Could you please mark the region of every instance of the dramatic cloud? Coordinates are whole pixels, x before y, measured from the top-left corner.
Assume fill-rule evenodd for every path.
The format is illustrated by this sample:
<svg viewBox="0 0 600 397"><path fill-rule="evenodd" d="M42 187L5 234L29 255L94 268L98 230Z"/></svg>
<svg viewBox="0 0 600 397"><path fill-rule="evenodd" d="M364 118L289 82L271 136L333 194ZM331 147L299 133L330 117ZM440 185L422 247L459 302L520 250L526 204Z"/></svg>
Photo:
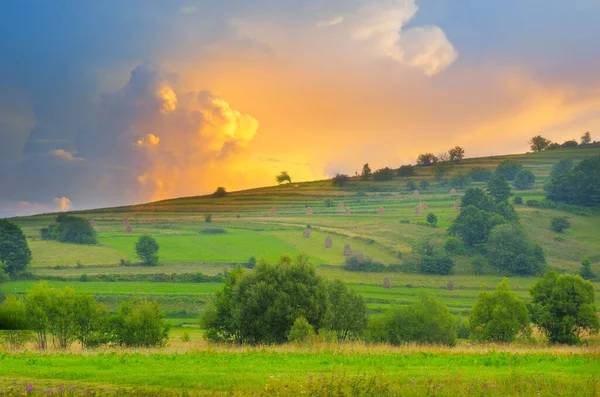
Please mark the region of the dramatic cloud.
<svg viewBox="0 0 600 397"><path fill-rule="evenodd" d="M65 212L70 210L72 206L72 202L66 197L63 197L59 198L54 198L53 202L58 210L62 212Z"/></svg>
<svg viewBox="0 0 600 397"><path fill-rule="evenodd" d="M48 153L51 155L62 159L66 161L80 161L85 160L81 157L76 156L76 152L67 151L63 149L55 149L57 150L52 150Z"/></svg>

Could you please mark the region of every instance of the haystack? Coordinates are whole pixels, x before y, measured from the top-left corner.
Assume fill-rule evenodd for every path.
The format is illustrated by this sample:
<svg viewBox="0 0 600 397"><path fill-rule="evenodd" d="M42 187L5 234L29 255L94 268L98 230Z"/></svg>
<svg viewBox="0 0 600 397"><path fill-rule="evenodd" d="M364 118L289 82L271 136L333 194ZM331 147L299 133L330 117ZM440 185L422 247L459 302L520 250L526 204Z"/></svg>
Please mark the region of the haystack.
<svg viewBox="0 0 600 397"><path fill-rule="evenodd" d="M304 230L303 235L304 238L310 238L311 236L311 230L307 228L307 229Z"/></svg>
<svg viewBox="0 0 600 397"><path fill-rule="evenodd" d="M345 210L345 215L350 215L351 213L351 211L349 207L346 207Z"/></svg>
<svg viewBox="0 0 600 397"><path fill-rule="evenodd" d="M391 281L390 277L385 277L383 280L382 286L387 289L391 288Z"/></svg>
<svg viewBox="0 0 600 397"><path fill-rule="evenodd" d="M418 190L414 190L413 192L413 196L418 197L420 194Z"/></svg>
<svg viewBox="0 0 600 397"><path fill-rule="evenodd" d="M456 189L454 188L453 187L450 191L450 195L456 195L457 193Z"/></svg>
<svg viewBox="0 0 600 397"><path fill-rule="evenodd" d="M157 224L157 220L153 218L151 219L150 220L150 224L155 225Z"/></svg>
<svg viewBox="0 0 600 397"><path fill-rule="evenodd" d="M422 211L421 205L417 205L415 208L415 214L420 214Z"/></svg>
<svg viewBox="0 0 600 397"><path fill-rule="evenodd" d="M306 210L306 215L310 216L313 215L313 212L311 208L309 207L307 207Z"/></svg>
<svg viewBox="0 0 600 397"><path fill-rule="evenodd" d="M132 233L132 227L128 224L126 227L124 232L128 234Z"/></svg>
<svg viewBox="0 0 600 397"><path fill-rule="evenodd" d="M385 210L384 207L379 207L378 211L378 215L383 215L385 214Z"/></svg>
<svg viewBox="0 0 600 397"><path fill-rule="evenodd" d="M125 217L122 219L122 223L125 225L128 225L129 223L129 221L127 217Z"/></svg>
<svg viewBox="0 0 600 397"><path fill-rule="evenodd" d="M455 210L460 211L461 209L461 204L460 200L457 199L455 202L454 206Z"/></svg>
<svg viewBox="0 0 600 397"><path fill-rule="evenodd" d="M421 206L423 210L427 210L428 208L427 203L423 201L421 204Z"/></svg>
<svg viewBox="0 0 600 397"><path fill-rule="evenodd" d="M277 211L275 207L272 207L270 211L270 215L273 216L277 215Z"/></svg>
<svg viewBox="0 0 600 397"><path fill-rule="evenodd" d="M337 208L340 210L344 209L344 205L343 202L341 202L339 203Z"/></svg>
<svg viewBox="0 0 600 397"><path fill-rule="evenodd" d="M331 236L327 236L325 240L325 248L331 248L332 246L332 240Z"/></svg>
<svg viewBox="0 0 600 397"><path fill-rule="evenodd" d="M352 249L350 245L348 244L347 243L344 247L343 252L343 256L348 257L352 255Z"/></svg>
<svg viewBox="0 0 600 397"><path fill-rule="evenodd" d="M94 227L95 225L95 221L93 219L89 219L88 222L90 226Z"/></svg>

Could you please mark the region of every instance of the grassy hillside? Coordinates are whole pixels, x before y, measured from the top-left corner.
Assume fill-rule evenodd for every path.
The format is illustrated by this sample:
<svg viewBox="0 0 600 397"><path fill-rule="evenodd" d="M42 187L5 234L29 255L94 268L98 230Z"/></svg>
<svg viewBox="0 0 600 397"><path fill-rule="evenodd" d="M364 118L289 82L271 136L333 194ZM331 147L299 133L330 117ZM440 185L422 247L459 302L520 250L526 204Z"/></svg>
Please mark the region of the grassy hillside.
<svg viewBox="0 0 600 397"><path fill-rule="evenodd" d="M100 244L96 246L80 246L39 240L39 229L53 221L55 215L43 215L14 219L25 229L33 255L31 271L41 277L68 277L75 279L81 276L201 272L212 276L254 257L274 261L283 254L307 253L321 275L329 279L339 278L349 283L364 295L371 311L375 313L395 305L414 301L424 289L439 296L455 314L467 314L481 288L495 286L501 279L499 275L472 276L468 257L458 257L454 275L442 277L400 273L358 273L344 271L341 267L344 261L343 248L347 244L364 255L386 264L401 264L410 254L412 245L427 235L441 243L447 236L446 229L457 214L453 204L465 190L460 188L455 196L450 194L451 185L441 185L433 179L432 167L416 167L416 176L405 178L396 177L388 182L363 181L353 177L344 188L333 187L330 181L299 183L234 192L223 198L208 196L182 198L141 205L80 212L81 216L94 220ZM561 271L576 272L583 257L592 257L594 271L600 274L600 210L594 209L586 216L520 205L517 209L527 233L544 247L549 265ZM171 317L188 318L187 322L193 323L213 287L194 284L104 281L106 282L76 282L77 290L92 292L111 307L130 294L145 294L159 300ZM600 155L600 147L567 149L531 154L466 159L451 170L451 175L468 173L474 167L493 168L506 157L516 160L535 173L537 182L532 190L513 192L527 200L544 198L542 187L553 165L561 159L568 158L578 161L586 157ZM155 236L160 246L160 266L144 267L137 264L134 252L135 241L144 232ZM550 231L550 220L559 214L571 217L572 228L560 235ZM511 285L524 299L534 278L511 278ZM20 281L0 284L0 292L25 292L33 283ZM431 185L415 196L407 187L408 181L428 181ZM439 228L424 227L426 215L431 212L439 217ZM387 291L381 287L382 278L391 276L393 288ZM428 204L428 210L415 215L415 208L422 200ZM324 242L327 235L333 238L333 248L325 248ZM124 218L128 219L133 233L125 233ZM311 228L311 238L304 238L302 234L309 224ZM455 291L445 290L448 280L454 281ZM212 223L205 223L206 214L212 214ZM340 204L350 209L350 214L339 208ZM56 286L76 283L56 281ZM385 214L377 214L380 207L384 208ZM305 214L308 207L312 210L312 215ZM484 187L483 182L470 185ZM269 213L274 207L277 214ZM212 229L220 229L216 235Z"/></svg>

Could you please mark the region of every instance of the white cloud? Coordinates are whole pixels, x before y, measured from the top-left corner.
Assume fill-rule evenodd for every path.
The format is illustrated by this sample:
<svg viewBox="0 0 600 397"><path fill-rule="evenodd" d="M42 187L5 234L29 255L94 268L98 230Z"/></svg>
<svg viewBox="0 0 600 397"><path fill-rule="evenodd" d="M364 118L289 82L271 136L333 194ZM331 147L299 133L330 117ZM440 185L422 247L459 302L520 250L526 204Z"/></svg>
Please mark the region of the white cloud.
<svg viewBox="0 0 600 397"><path fill-rule="evenodd" d="M344 22L344 16L336 16L336 17L326 20L318 21L315 25L322 27L329 27L333 26L338 25Z"/></svg>
<svg viewBox="0 0 600 397"><path fill-rule="evenodd" d="M71 208L72 204L71 200L66 197L63 197L59 198L55 198L53 201L54 205L56 206L59 211L63 212L67 211Z"/></svg>
<svg viewBox="0 0 600 397"><path fill-rule="evenodd" d="M51 155L60 158L66 161L82 161L85 160L81 157L76 156L77 152L71 151L67 151L63 149L56 149L58 150L53 150L48 153Z"/></svg>

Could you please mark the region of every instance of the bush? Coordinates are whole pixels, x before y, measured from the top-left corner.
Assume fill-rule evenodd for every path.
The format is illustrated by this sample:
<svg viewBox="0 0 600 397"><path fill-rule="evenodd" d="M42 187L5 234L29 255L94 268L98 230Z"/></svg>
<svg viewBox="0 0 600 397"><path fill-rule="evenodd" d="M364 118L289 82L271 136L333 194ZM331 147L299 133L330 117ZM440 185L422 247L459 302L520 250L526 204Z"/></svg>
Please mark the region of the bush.
<svg viewBox="0 0 600 397"><path fill-rule="evenodd" d="M158 263L158 256L159 246L154 237L146 234L141 236L140 236L135 246L136 254L138 258L142 260L145 266L156 266Z"/></svg>
<svg viewBox="0 0 600 397"><path fill-rule="evenodd" d="M333 202L332 200L328 198L329 199L325 199L324 202L325 207L331 207L333 206Z"/></svg>
<svg viewBox="0 0 600 397"><path fill-rule="evenodd" d="M523 169L516 174L515 178L513 183L516 188L520 190L524 190L531 189L535 182L535 175L529 170Z"/></svg>
<svg viewBox="0 0 600 397"><path fill-rule="evenodd" d="M426 274L431 274L446 275L451 274L454 266L454 260L450 257L446 255L424 255L421 259L419 263L419 272Z"/></svg>
<svg viewBox="0 0 600 397"><path fill-rule="evenodd" d="M406 177L413 176L415 173L415 167L411 165L402 165L398 170L397 175L401 177Z"/></svg>
<svg viewBox="0 0 600 397"><path fill-rule="evenodd" d="M407 189L407 190L412 191L416 190L417 188L417 186L415 182L414 181L410 181L406 183Z"/></svg>
<svg viewBox="0 0 600 397"><path fill-rule="evenodd" d="M481 167L475 167L470 170L468 175L470 176L473 181L478 182L487 182L491 177L493 175L493 171L490 169L485 168Z"/></svg>
<svg viewBox="0 0 600 397"><path fill-rule="evenodd" d="M250 269L254 269L256 266L257 262L256 257L252 256L248 259L248 260L245 265L246 268Z"/></svg>
<svg viewBox="0 0 600 397"><path fill-rule="evenodd" d="M526 330L529 324L529 317L526 305L515 293L511 291L508 285L508 280L505 278L498 286L494 293L483 292L478 296L477 301L471 311L469 319L472 337L473 339L477 340L508 343L513 341L518 334Z"/></svg>
<svg viewBox="0 0 600 397"><path fill-rule="evenodd" d="M569 140L567 141L566 141L562 144L561 145L562 148L573 148L578 147L578 142L575 140Z"/></svg>
<svg viewBox="0 0 600 397"><path fill-rule="evenodd" d="M454 346L456 342L456 319L448 310L448 308L433 297L423 295L419 302L396 309L387 314L381 322L371 327L371 335L393 345L400 345L406 343L433 344L438 344L450 346Z"/></svg>
<svg viewBox="0 0 600 397"><path fill-rule="evenodd" d="M26 309L25 304L21 298L13 295L9 295L0 306L0 330L4 330L3 339L14 349L22 347L24 343L28 341L31 337L27 320Z"/></svg>
<svg viewBox="0 0 600 397"><path fill-rule="evenodd" d="M336 173L336 174L332 179L332 186L340 187L344 187L348 182L349 181L349 177L348 175Z"/></svg>
<svg viewBox="0 0 600 397"><path fill-rule="evenodd" d="M446 240L444 244L444 250L449 253L457 255L462 255L466 253L466 250L463 244L460 240L455 237L450 236Z"/></svg>
<svg viewBox="0 0 600 397"><path fill-rule="evenodd" d="M581 336L584 332L597 333L600 328L600 321L595 309L595 293L593 285L588 281L583 280L580 276L560 275L553 271L549 271L545 276L534 284L530 290L532 301L529 307L533 322L545 333L551 343L562 343L571 344L579 342Z"/></svg>
<svg viewBox="0 0 600 397"><path fill-rule="evenodd" d="M315 333L314 329L308 322L304 317L298 317L294 322L294 323L288 334L288 341L293 342L299 343L306 342L310 338L314 337Z"/></svg>
<svg viewBox="0 0 600 397"><path fill-rule="evenodd" d="M152 302L145 299L140 299L122 303L117 314L113 319L113 324L116 341L119 345L123 345L131 347L153 347L164 346L168 339L169 329L169 325L164 322L164 313L161 311L157 302Z"/></svg>
<svg viewBox="0 0 600 397"><path fill-rule="evenodd" d="M381 263L375 261L370 258L366 258L359 255L354 255L350 257L347 257L344 264L343 269L348 271L363 272L372 272L376 273L381 272L385 272L387 269L385 265Z"/></svg>
<svg viewBox="0 0 600 397"><path fill-rule="evenodd" d="M437 216L433 213L429 213L426 219L429 224L431 225L435 225L437 224L438 220Z"/></svg>
<svg viewBox="0 0 600 397"><path fill-rule="evenodd" d="M471 266L472 270L475 275L483 275L485 272L485 268L487 264L487 262L484 256L480 255L476 255L471 261Z"/></svg>
<svg viewBox="0 0 600 397"><path fill-rule="evenodd" d="M490 264L498 269L505 274L516 275L532 275L539 274L544 269L545 261L544 253L541 247L537 244L530 241L525 234L521 227L513 224L504 224L495 227L491 233L487 245L487 257Z"/></svg>
<svg viewBox="0 0 600 397"><path fill-rule="evenodd" d="M514 160L505 160L499 163L495 171L496 175L502 175L509 181L513 181L515 178L518 172L522 169L522 165Z"/></svg>
<svg viewBox="0 0 600 397"><path fill-rule="evenodd" d="M558 233L561 233L568 228L570 228L570 222L568 218L569 217L554 217L551 222L551 230Z"/></svg>
<svg viewBox="0 0 600 397"><path fill-rule="evenodd" d="M581 261L581 265L580 276L585 280L593 280L597 277L591 268L591 262L589 258L585 258Z"/></svg>
<svg viewBox="0 0 600 397"><path fill-rule="evenodd" d="M212 221L212 214L206 214L205 217L205 222L207 223L211 223Z"/></svg>
<svg viewBox="0 0 600 397"><path fill-rule="evenodd" d="M428 189L430 186L430 182L426 180L424 180L419 183L419 189L424 190Z"/></svg>
<svg viewBox="0 0 600 397"><path fill-rule="evenodd" d="M523 200L521 196L515 196L513 200L513 204L517 205L521 205L523 204Z"/></svg>
<svg viewBox="0 0 600 397"><path fill-rule="evenodd" d="M388 167L385 167L374 172L373 175L373 180L376 181L388 181L393 179L394 173L392 169Z"/></svg>

